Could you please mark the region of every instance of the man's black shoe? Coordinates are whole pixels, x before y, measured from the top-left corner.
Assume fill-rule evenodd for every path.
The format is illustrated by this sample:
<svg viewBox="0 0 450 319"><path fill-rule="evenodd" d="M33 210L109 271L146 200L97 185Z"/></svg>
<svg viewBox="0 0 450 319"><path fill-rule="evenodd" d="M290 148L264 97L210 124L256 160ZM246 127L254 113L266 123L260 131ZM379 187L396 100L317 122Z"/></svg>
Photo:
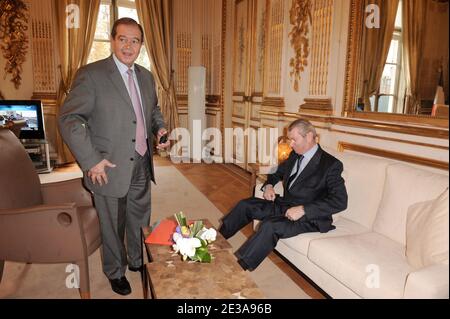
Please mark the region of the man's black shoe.
<svg viewBox="0 0 450 319"><path fill-rule="evenodd" d="M122 277L119 279L110 279L110 282L112 290L118 294L123 295L127 295L131 293L131 288L129 283L126 277Z"/></svg>
<svg viewBox="0 0 450 319"><path fill-rule="evenodd" d="M130 266L128 266L128 269L133 272L139 272L137 271L142 272L143 270L143 266L134 267Z"/></svg>

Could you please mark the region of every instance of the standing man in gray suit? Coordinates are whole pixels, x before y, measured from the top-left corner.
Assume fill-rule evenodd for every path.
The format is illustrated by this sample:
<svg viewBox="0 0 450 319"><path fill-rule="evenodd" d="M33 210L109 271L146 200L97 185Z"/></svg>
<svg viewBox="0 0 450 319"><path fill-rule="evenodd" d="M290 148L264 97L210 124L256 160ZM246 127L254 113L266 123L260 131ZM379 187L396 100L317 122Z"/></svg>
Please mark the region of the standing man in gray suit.
<svg viewBox="0 0 450 319"><path fill-rule="evenodd" d="M84 173L84 184L94 193L94 200L99 217L102 235L102 243L103 271L110 281L112 290L119 294L124 295L131 293L131 287L125 276L126 265L130 271L142 271L140 227L149 225L151 209L151 181L155 182L152 157L153 135L157 138L158 148L168 148L169 142L160 143L160 138L167 134L163 117L158 105L153 76L148 70L134 63L138 57L143 43L143 28L134 20L126 17L115 21L111 34L111 46L113 53L109 58L82 67L77 74L70 92L60 112L59 127L62 136L76 158ZM126 231L126 249L124 242Z"/></svg>

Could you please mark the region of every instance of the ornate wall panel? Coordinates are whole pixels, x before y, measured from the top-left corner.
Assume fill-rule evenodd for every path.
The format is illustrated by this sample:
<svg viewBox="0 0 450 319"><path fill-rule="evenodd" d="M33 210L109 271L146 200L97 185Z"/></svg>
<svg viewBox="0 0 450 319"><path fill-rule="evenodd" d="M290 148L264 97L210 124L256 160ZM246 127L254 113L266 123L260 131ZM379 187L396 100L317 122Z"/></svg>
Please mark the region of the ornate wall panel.
<svg viewBox="0 0 450 319"><path fill-rule="evenodd" d="M178 95L187 95L188 91L188 69L191 64L192 58L192 0L176 0L173 2L174 6L174 37L176 68L176 91Z"/></svg>
<svg viewBox="0 0 450 319"><path fill-rule="evenodd" d="M207 95L220 95L221 85L221 60L222 38L222 27L221 23L222 11L222 0L202 0L203 5L202 10L203 10L202 37L202 65L206 67L207 74L206 75L206 91Z"/></svg>
<svg viewBox="0 0 450 319"><path fill-rule="evenodd" d="M273 0L269 2L269 10L268 14L269 18L268 35L266 51L267 56L266 61L267 62L266 69L267 75L265 78L265 95L281 95L281 77L282 63L283 49L284 27L285 14L284 11L284 4L285 0Z"/></svg>
<svg viewBox="0 0 450 319"><path fill-rule="evenodd" d="M43 1L30 1L31 25L32 58L33 66L34 94L38 93L50 93L55 94L57 90L56 83L56 70L55 56L56 52L54 43L55 39L53 24L51 2L47 0Z"/></svg>
<svg viewBox="0 0 450 319"><path fill-rule="evenodd" d="M313 3L313 20L312 43L312 57L309 92L309 95L314 96L326 96L327 94L329 58L330 54L332 28L333 20L333 10L334 0L315 0Z"/></svg>
<svg viewBox="0 0 450 319"><path fill-rule="evenodd" d="M241 1L236 1L234 40L234 70L233 91L235 92L246 93L248 79L247 78L248 73L247 70L249 57L248 56L250 44L248 41L250 34L249 25L250 5L249 0L243 0Z"/></svg>
<svg viewBox="0 0 450 319"><path fill-rule="evenodd" d="M252 95L262 95L263 91L264 73L264 61L265 57L266 35L267 17L266 6L264 1L257 1L256 10L256 19L254 22L254 28L252 28L256 31L252 33L253 41L253 47L252 58L254 65L252 81L253 92Z"/></svg>

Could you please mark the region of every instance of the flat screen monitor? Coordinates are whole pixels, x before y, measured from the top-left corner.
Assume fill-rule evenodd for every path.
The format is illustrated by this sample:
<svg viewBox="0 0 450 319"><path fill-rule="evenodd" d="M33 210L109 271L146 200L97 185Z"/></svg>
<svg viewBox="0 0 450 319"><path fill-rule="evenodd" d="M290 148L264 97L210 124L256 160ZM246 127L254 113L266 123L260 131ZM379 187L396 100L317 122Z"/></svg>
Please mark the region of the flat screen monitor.
<svg viewBox="0 0 450 319"><path fill-rule="evenodd" d="M4 124L9 121L25 122L20 131L19 139L29 139L44 140L45 136L44 121L42 109L42 104L40 100L0 100L0 124Z"/></svg>

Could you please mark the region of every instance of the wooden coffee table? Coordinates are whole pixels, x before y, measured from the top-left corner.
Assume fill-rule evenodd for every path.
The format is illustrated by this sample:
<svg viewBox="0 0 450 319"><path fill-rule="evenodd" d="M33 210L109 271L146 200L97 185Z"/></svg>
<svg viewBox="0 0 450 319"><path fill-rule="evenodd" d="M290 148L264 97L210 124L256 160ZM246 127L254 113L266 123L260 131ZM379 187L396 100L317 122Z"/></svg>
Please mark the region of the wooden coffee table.
<svg viewBox="0 0 450 319"><path fill-rule="evenodd" d="M263 294L251 278L238 264L236 258L232 253L232 247L219 232L215 242L208 246L212 257L211 263L204 263L183 261L179 254L175 254L170 246L144 244L149 262L145 266L144 273L144 297L147 298L149 289L152 298L175 299L183 298L192 299L204 298L209 299L217 298L222 299L244 298L255 299L264 298ZM145 227L142 231L143 243L152 229ZM213 225L205 218L204 225L209 228Z"/></svg>
<svg viewBox="0 0 450 319"><path fill-rule="evenodd" d="M223 250L212 253L213 259L210 263L203 263L183 261L179 257L174 260L152 262L147 264L146 267L149 283L153 298L164 299L225 299L242 298L257 299L264 298L264 296L252 279L241 269L234 256L228 251Z"/></svg>

